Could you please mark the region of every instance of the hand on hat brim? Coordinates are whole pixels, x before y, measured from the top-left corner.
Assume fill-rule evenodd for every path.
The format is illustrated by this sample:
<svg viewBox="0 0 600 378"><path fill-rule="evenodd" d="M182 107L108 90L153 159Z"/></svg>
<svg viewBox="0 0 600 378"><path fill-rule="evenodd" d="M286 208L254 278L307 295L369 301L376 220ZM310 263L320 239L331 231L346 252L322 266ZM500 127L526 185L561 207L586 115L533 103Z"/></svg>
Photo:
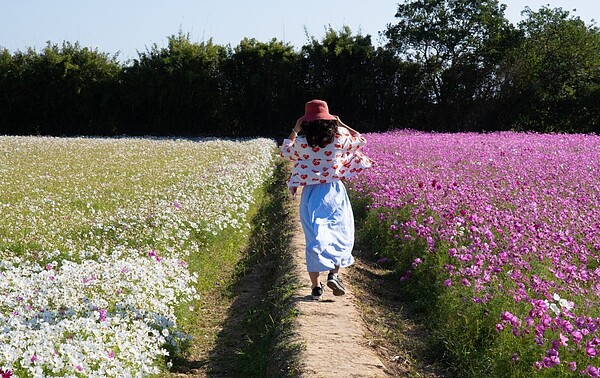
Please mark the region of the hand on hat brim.
<svg viewBox="0 0 600 378"><path fill-rule="evenodd" d="M295 126L294 125L294 130L297 134L302 128L301 126L303 122L303 117L302 117L297 120Z"/></svg>
<svg viewBox="0 0 600 378"><path fill-rule="evenodd" d="M337 122L338 126L340 126L348 128L348 126L342 122L340 118L338 117L340 116L334 115L335 119Z"/></svg>

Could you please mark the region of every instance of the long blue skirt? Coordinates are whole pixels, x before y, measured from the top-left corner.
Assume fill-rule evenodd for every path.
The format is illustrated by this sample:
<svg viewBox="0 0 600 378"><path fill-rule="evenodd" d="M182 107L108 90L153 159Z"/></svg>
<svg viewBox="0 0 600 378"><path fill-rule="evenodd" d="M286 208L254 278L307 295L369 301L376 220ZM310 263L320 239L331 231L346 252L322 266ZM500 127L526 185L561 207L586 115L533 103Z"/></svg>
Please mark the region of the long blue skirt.
<svg viewBox="0 0 600 378"><path fill-rule="evenodd" d="M301 223L304 231L306 242L306 263L308 272L321 272L333 269L337 266L344 267L350 266L354 261L352 254L355 233L353 211L344 185L340 180L329 183L304 186L302 191L299 210Z"/></svg>

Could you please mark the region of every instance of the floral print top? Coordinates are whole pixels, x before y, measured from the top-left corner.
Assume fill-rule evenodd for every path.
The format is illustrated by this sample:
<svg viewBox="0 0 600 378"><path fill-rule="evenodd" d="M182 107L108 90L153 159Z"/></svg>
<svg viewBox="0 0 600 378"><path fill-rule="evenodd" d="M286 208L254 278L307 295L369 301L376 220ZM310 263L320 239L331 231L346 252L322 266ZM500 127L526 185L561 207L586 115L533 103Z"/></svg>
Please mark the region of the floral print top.
<svg viewBox="0 0 600 378"><path fill-rule="evenodd" d="M372 161L358 150L367 143L365 138L359 134L352 136L346 127L339 127L332 142L324 147L309 147L305 136L299 136L293 141L289 139L284 140L281 149L281 156L294 161L292 172L287 182L290 192L295 195L296 191L299 186L319 184L347 179L353 176L372 165Z"/></svg>

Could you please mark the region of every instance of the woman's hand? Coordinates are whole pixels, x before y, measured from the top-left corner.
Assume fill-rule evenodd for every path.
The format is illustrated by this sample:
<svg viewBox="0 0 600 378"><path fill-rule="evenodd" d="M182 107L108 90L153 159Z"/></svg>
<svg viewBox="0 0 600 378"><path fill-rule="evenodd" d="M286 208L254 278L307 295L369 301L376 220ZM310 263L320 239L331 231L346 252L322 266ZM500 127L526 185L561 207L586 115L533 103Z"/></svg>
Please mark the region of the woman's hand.
<svg viewBox="0 0 600 378"><path fill-rule="evenodd" d="M297 133L299 133L301 130L302 118L299 118L296 122L296 123L293 130Z"/></svg>
<svg viewBox="0 0 600 378"><path fill-rule="evenodd" d="M341 120L340 120L339 116L335 115L334 116L338 127L345 127L345 126Z"/></svg>
<svg viewBox="0 0 600 378"><path fill-rule="evenodd" d="M339 117L340 116L334 116L337 122L338 127L343 127L347 129L350 133L352 136L360 134L355 130L350 127L344 123L343 123Z"/></svg>
<svg viewBox="0 0 600 378"><path fill-rule="evenodd" d="M296 123L289 136L288 139L293 140L295 140L298 134L301 130L302 118L299 118L296 122Z"/></svg>

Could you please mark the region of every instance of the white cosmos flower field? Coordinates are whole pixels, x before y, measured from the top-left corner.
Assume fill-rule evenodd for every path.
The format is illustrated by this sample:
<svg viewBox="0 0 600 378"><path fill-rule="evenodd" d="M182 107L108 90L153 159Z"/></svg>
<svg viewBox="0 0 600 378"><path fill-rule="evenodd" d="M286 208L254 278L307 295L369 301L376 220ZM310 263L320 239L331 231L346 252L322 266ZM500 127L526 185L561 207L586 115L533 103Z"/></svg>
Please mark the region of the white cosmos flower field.
<svg viewBox="0 0 600 378"><path fill-rule="evenodd" d="M255 192L273 172L275 142L266 138L240 141L214 140L47 138L37 137L0 137L0 376L37 377L140 377L159 373L163 356L174 350L188 337L178 329L174 308L198 298L194 284L199 276L189 270L186 262L188 255L206 252L210 238L222 232L238 232L249 228L247 214L254 201Z"/></svg>

